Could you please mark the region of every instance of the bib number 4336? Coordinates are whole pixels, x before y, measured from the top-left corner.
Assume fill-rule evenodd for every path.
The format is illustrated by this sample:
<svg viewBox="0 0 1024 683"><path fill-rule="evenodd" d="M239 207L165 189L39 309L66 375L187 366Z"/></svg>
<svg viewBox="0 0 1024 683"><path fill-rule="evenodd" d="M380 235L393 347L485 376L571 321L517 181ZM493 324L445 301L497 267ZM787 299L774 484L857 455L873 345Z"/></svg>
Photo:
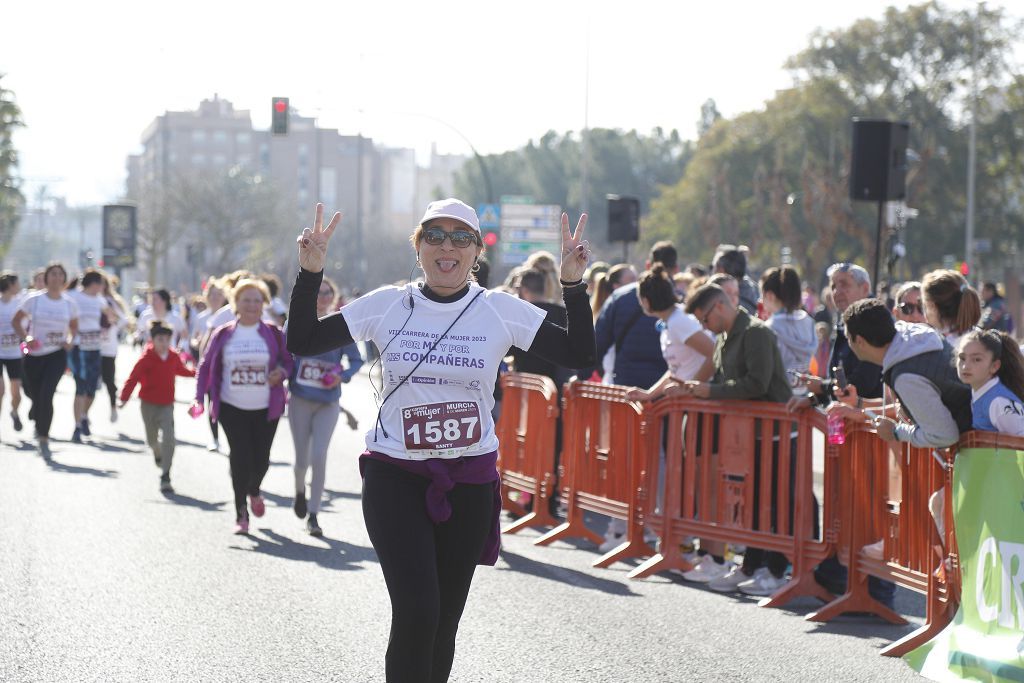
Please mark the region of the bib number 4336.
<svg viewBox="0 0 1024 683"><path fill-rule="evenodd" d="M407 450L424 451L449 451L467 448L478 442L480 437L480 416L478 404L474 402L444 402L402 408L402 415L405 446Z"/></svg>

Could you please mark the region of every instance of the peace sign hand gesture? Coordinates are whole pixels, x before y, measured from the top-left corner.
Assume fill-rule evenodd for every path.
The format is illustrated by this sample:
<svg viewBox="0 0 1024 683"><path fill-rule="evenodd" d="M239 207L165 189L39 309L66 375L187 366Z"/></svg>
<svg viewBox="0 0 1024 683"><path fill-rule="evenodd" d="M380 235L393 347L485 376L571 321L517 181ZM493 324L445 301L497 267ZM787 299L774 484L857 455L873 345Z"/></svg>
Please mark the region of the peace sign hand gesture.
<svg viewBox="0 0 1024 683"><path fill-rule="evenodd" d="M341 212L336 212L327 226L323 227L323 217L324 207L322 203L316 203L315 219L312 228L304 228L301 235L297 237L299 264L303 269L312 272L319 272L323 270L327 245L333 233L341 218Z"/></svg>
<svg viewBox="0 0 1024 683"><path fill-rule="evenodd" d="M569 232L569 219L567 213L562 213L561 220L561 255L560 278L566 282L575 282L581 280L589 262L590 250L589 242L583 239L584 232L588 217L586 213L581 214L574 234Z"/></svg>

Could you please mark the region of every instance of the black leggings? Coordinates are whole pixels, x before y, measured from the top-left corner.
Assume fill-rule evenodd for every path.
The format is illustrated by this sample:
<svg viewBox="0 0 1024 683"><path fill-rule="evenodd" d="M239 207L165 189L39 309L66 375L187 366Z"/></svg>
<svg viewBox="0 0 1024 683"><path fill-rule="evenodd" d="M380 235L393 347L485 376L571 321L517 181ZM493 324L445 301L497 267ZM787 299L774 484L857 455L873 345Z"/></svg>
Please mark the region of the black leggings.
<svg viewBox="0 0 1024 683"><path fill-rule="evenodd" d="M113 407L116 405L117 395L117 389L115 377L115 357L102 356L101 363L101 374L102 380L106 387L109 396L110 406Z"/></svg>
<svg viewBox="0 0 1024 683"><path fill-rule="evenodd" d="M242 515L247 509L246 496L259 494L262 482L269 468L270 451L278 424L278 419L267 421L267 409L255 410L243 410L227 403L221 402L218 417L228 441L230 451L229 460L234 496L236 515Z"/></svg>
<svg viewBox="0 0 1024 683"><path fill-rule="evenodd" d="M58 384L66 368L67 355L65 350L61 349L43 356L24 356L24 382L27 394L32 400L30 416L35 422L36 437L48 438L53 418L53 398Z"/></svg>
<svg viewBox="0 0 1024 683"><path fill-rule="evenodd" d="M363 470L362 505L366 527L383 572L392 604L392 623L386 658L386 679L388 683L441 683L447 680L452 667L457 629L467 599L471 581L492 524L493 484L458 484L447 494L453 513L448 521L435 525L427 515L425 500L429 480L389 464L366 459Z"/></svg>

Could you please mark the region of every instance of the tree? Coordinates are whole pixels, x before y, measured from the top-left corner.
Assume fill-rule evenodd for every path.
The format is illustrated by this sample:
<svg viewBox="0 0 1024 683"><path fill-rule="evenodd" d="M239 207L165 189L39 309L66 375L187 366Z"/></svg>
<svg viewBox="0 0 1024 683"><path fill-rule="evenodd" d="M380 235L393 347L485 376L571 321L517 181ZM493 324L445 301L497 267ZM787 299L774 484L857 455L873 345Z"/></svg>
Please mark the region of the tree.
<svg viewBox="0 0 1024 683"><path fill-rule="evenodd" d="M907 175L907 203L921 212L905 233L910 268L915 272L939 263L944 253L963 253L966 158L965 110L971 50L971 24L977 19L979 42L979 76L986 105L979 128L979 208L978 235L1008 235L1021 227L1020 176L1024 135L1021 80L1006 68L1017 29L1008 25L1001 11L982 8L977 15L946 10L934 1L900 11L890 7L881 20L861 19L848 28L813 34L809 46L788 61L794 87L778 93L763 109L720 120L705 130L684 176L652 202L646 239L668 238L693 251L687 258L706 261L717 242L748 242L756 265L765 267L779 263L779 246L788 246L808 280L817 281L830 260L857 260L870 268L874 252L876 207L848 200L850 118L856 116L907 120L911 126L910 155L914 160Z"/></svg>
<svg viewBox="0 0 1024 683"><path fill-rule="evenodd" d="M571 213L578 213L584 205L589 207L588 239L601 251L612 252L607 240L606 194L636 195L644 212L661 186L673 184L680 178L693 150L693 144L682 140L677 131L666 132L658 127L645 137L634 130L628 132L597 128L588 131L589 165L588 195L585 202L582 193L582 147L579 135L570 131L563 134L552 131L514 151L484 157L496 195L530 195L537 203L558 204ZM486 188L477 164L466 164L456 177L456 192L472 204L487 202Z"/></svg>
<svg viewBox="0 0 1024 683"><path fill-rule="evenodd" d="M24 198L20 190L20 182L16 175L18 160L17 152L13 145L12 136L15 128L23 126L20 109L16 103L13 93L0 85L0 263L2 263L10 247L17 229L19 218L24 202Z"/></svg>

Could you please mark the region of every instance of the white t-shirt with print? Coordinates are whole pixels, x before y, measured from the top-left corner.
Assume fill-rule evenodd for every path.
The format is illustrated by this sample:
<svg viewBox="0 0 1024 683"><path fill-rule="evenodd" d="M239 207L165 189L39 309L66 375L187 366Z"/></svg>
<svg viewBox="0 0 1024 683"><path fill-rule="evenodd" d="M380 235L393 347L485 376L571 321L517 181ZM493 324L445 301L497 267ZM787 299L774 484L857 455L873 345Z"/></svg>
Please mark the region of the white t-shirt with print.
<svg viewBox="0 0 1024 683"><path fill-rule="evenodd" d="M544 319L544 311L507 293L485 290L473 282L468 293L456 302L438 303L426 298L416 284L382 287L342 307L342 313L355 341L373 341L381 351L383 390L378 398L382 428L371 427L366 434L366 448L400 459L419 460L479 455L497 450L498 445L491 413L498 364L512 345L528 350ZM454 321L454 325L444 338L437 341ZM410 296L416 305L410 310Z"/></svg>
<svg viewBox="0 0 1024 683"><path fill-rule="evenodd" d="M236 315L231 305L227 304L210 315L206 320L206 330L212 331L223 325L236 319Z"/></svg>
<svg viewBox="0 0 1024 683"><path fill-rule="evenodd" d="M268 347L264 339L260 336L257 325L246 326L239 324L230 338L222 349L222 370L220 400L242 410L259 410L269 407L270 388L267 380L270 356Z"/></svg>
<svg viewBox="0 0 1024 683"><path fill-rule="evenodd" d="M712 336L704 330L696 317L685 312L682 306L676 305L675 309L666 322L666 327L661 332L660 340L663 356L673 377L682 380L693 380L707 358L685 342L694 334L703 333L713 340Z"/></svg>
<svg viewBox="0 0 1024 683"><path fill-rule="evenodd" d="M105 299L100 295L91 295L77 289L67 293L79 308L79 324L75 342L82 351L95 351L101 348L103 329L100 322L101 311L106 305Z"/></svg>
<svg viewBox="0 0 1024 683"><path fill-rule="evenodd" d="M188 334L186 325L180 316L171 310L162 316L158 316L151 306L145 309L137 318L136 329L144 343L150 341L149 329L150 323L155 320L159 320L172 330L171 347L175 349L180 348L182 343L187 340Z"/></svg>
<svg viewBox="0 0 1024 683"><path fill-rule="evenodd" d="M20 306L22 299L16 296L7 302L0 301L0 359L16 359L21 357L20 344L20 338L13 328L12 320Z"/></svg>
<svg viewBox="0 0 1024 683"><path fill-rule="evenodd" d="M66 341L71 320L79 319L78 305L63 291L57 299L50 298L44 289L29 295L24 299L20 307L29 317L29 334L42 345L37 349L29 351L29 355L36 356L48 355L61 349Z"/></svg>

